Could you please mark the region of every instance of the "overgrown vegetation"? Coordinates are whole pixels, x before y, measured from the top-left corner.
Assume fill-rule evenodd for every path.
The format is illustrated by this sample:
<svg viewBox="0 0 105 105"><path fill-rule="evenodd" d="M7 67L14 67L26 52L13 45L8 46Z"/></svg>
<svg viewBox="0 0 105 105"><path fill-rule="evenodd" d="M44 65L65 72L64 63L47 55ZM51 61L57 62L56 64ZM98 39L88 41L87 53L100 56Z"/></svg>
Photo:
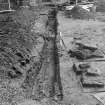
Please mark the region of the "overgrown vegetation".
<svg viewBox="0 0 105 105"><path fill-rule="evenodd" d="M32 65L30 65L30 59L32 57L31 53L33 49L33 48L37 43L37 33L36 33L32 31L31 30L34 24L35 24L35 20L37 20L38 16L39 16L37 12L33 12L33 11L27 8L22 8L14 12L10 13L6 13L0 14L0 25L1 23L0 30L0 81L2 82L6 80L10 80L19 79L23 77L23 73L27 71ZM2 95L0 92L0 100L2 100ZM7 94L6 98L9 97L8 99L11 99L10 98ZM1 88L0 88L1 91L3 89ZM29 65L27 68L28 63ZM0 86L2 85L1 83ZM3 92L5 93L4 90ZM9 102L8 100L6 101ZM13 94L15 94L14 92ZM10 100L12 101L12 99Z"/></svg>
<svg viewBox="0 0 105 105"><path fill-rule="evenodd" d="M31 10L27 9L22 9L20 10L19 10L13 13L9 14L8 15L5 19L6 20L1 21L2 26L0 28L0 51L1 49L0 58L1 62L0 63L1 65L5 65L5 64L9 66L10 67L21 59L25 59L23 60L29 59L29 55L33 47L33 43L35 43L35 35L32 35L36 33L32 33L31 30L32 26L35 21L36 17L37 18L36 14L34 14ZM4 14L4 18L5 16L7 14Z"/></svg>

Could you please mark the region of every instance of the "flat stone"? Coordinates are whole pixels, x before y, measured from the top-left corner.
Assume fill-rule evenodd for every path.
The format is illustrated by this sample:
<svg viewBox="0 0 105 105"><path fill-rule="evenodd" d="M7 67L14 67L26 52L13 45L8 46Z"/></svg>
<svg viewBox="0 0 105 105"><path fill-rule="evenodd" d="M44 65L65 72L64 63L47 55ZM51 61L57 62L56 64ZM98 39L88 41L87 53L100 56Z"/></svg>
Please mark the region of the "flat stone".
<svg viewBox="0 0 105 105"><path fill-rule="evenodd" d="M98 76L102 73L101 72L99 69L99 68L92 67L94 68L90 67L92 68L87 69L87 75L94 76Z"/></svg>
<svg viewBox="0 0 105 105"><path fill-rule="evenodd" d="M92 44L89 44L77 42L76 44L80 46L78 47L81 47L85 49L93 50L97 50L98 49L96 45Z"/></svg>
<svg viewBox="0 0 105 105"><path fill-rule="evenodd" d="M79 60L86 60L96 58L104 58L104 56L102 52L100 51L95 51L87 49L82 48L78 48L74 50L69 50L69 52L68 52L70 55L70 57L74 57Z"/></svg>
<svg viewBox="0 0 105 105"><path fill-rule="evenodd" d="M68 55L69 53L71 57L74 57L79 60L84 60L96 58L104 58L104 55L102 51L95 46L93 46L89 45L91 46L83 44L80 42L75 42L75 44L73 44L73 48L72 48L68 51Z"/></svg>
<svg viewBox="0 0 105 105"><path fill-rule="evenodd" d="M84 62L80 63L81 62L74 64L73 65L73 69L75 73L76 71L76 74L82 74L83 72L87 72L87 70L90 66L89 63L82 63Z"/></svg>
<svg viewBox="0 0 105 105"><path fill-rule="evenodd" d="M81 78L81 82L83 86L83 87L92 88L103 88L104 86L104 84L102 76L95 76L97 77L92 76L88 76L84 74L83 74Z"/></svg>

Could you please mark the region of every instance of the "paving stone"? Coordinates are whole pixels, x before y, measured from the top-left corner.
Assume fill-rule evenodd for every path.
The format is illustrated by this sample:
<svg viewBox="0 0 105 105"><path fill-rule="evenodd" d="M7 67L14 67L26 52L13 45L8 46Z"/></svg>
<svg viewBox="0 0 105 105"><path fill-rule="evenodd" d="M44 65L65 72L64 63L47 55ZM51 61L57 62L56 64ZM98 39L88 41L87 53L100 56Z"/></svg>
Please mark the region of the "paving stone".
<svg viewBox="0 0 105 105"><path fill-rule="evenodd" d="M76 73L77 74L82 74L83 72L87 72L87 69L91 66L87 63L75 63L77 64L73 64L73 69Z"/></svg>

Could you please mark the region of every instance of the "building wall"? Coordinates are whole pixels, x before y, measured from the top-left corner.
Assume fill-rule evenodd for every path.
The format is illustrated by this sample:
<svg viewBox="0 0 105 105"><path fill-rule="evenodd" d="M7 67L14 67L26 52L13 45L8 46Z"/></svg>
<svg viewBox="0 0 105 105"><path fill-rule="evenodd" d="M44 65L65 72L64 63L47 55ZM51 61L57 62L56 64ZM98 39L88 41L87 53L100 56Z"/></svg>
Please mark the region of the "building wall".
<svg viewBox="0 0 105 105"><path fill-rule="evenodd" d="M8 0L0 0L0 11L7 10L9 10L9 4Z"/></svg>
<svg viewBox="0 0 105 105"><path fill-rule="evenodd" d="M52 2L59 3L63 3L71 1L69 0L52 0Z"/></svg>
<svg viewBox="0 0 105 105"><path fill-rule="evenodd" d="M30 5L32 6L36 6L42 1L40 0L30 0Z"/></svg>
<svg viewBox="0 0 105 105"><path fill-rule="evenodd" d="M30 0L30 4L34 6L36 6L36 5L48 2L55 3L63 3L71 1L69 0Z"/></svg>

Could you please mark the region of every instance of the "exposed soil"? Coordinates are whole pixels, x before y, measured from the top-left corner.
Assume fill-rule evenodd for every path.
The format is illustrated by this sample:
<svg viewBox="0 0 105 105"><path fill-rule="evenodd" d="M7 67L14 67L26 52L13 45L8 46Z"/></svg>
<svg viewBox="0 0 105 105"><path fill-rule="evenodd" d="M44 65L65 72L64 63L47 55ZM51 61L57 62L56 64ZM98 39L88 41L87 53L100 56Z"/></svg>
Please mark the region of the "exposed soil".
<svg viewBox="0 0 105 105"><path fill-rule="evenodd" d="M98 46L98 48L99 48L104 51L105 45L104 39L105 41L104 35L105 23L99 20L94 21L92 20L88 21L84 20L74 20L69 18L65 18L65 16L61 14L60 12L58 16L59 24L59 32L63 33L62 34L62 37L67 48L66 51L70 51L68 50L71 49L72 44L71 43L75 40L73 39L74 37L76 42L76 40L78 41L86 44ZM64 100L67 100L65 101L75 105L94 105L98 104L100 105L102 104L91 95L94 93L84 93L82 89L84 88L82 87L81 86L80 81L78 81L79 79L75 74L72 69L72 67L74 60L68 56L69 55L65 53L65 55L60 59L61 75L63 86L64 98L65 96Z"/></svg>

